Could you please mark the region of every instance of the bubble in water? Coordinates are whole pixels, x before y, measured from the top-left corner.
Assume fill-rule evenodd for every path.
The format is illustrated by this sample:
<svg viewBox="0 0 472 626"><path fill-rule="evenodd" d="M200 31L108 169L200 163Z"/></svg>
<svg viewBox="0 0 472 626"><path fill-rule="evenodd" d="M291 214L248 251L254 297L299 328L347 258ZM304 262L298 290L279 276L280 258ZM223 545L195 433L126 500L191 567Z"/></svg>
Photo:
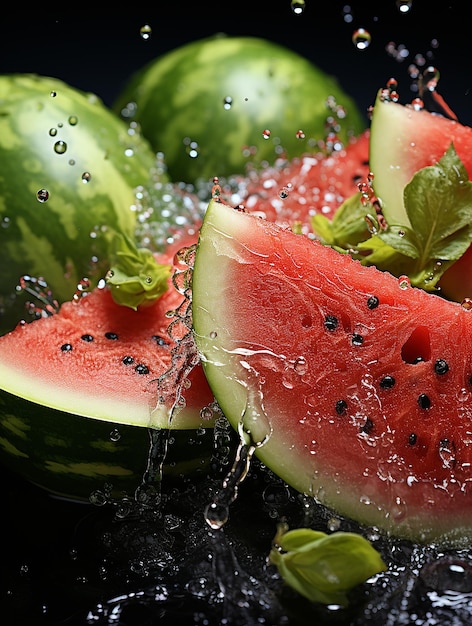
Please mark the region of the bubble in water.
<svg viewBox="0 0 472 626"><path fill-rule="evenodd" d="M147 25L143 25L140 29L140 35L143 40L149 40L151 37L152 33L152 29L150 25L146 24Z"/></svg>
<svg viewBox="0 0 472 626"><path fill-rule="evenodd" d="M303 13L305 9L305 0L291 0L291 7L294 14L298 15L303 14Z"/></svg>
<svg viewBox="0 0 472 626"><path fill-rule="evenodd" d="M367 30L363 28L359 28L353 33L352 40L357 49L362 50L368 48L371 42L371 35Z"/></svg>
<svg viewBox="0 0 472 626"><path fill-rule="evenodd" d="M40 189L37 193L37 200L41 203L48 201L49 197L49 193L47 189Z"/></svg>
<svg viewBox="0 0 472 626"><path fill-rule="evenodd" d="M58 154L64 154L67 150L67 143L61 140L54 144L54 151Z"/></svg>

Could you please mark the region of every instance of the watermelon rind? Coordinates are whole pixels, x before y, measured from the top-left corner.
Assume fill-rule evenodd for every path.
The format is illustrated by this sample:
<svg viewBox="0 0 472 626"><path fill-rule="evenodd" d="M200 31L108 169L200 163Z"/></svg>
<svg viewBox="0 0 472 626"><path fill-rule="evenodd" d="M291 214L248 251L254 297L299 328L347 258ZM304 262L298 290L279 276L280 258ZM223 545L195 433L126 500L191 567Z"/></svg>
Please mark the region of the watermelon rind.
<svg viewBox="0 0 472 626"><path fill-rule="evenodd" d="M192 182L245 173L248 163L256 167L265 162L273 163L281 152L289 159L312 150L326 140L327 132L333 128L336 139L342 142L364 130L367 122L354 100L333 77L296 52L267 39L247 36L233 36L220 33L182 45L153 59L131 77L114 103L113 109L125 119L137 121L155 151L164 153L169 175L174 181Z"/></svg>
<svg viewBox="0 0 472 626"><path fill-rule="evenodd" d="M470 422L472 391L470 353L472 317L464 307L408 285L390 274L367 266L324 245L216 201L211 201L203 222L193 270L192 310L195 338L209 384L220 407L245 444L253 447L260 460L291 486L337 513L393 536L423 542L433 541L450 545L466 545L472 537L472 515ZM465 358L458 357L458 338Z"/></svg>
<svg viewBox="0 0 472 626"><path fill-rule="evenodd" d="M7 74L0 77L0 243L2 270L0 277L0 334L11 330L20 319L28 318L24 294L19 296L16 289L23 275L44 279L53 298L60 302L70 300L82 278L88 278L93 285L106 270L109 244L107 233L114 230L132 237L136 223L136 187L149 185L153 177L166 182L168 175L156 171L156 157L150 146L137 129L124 122L94 94L81 91L56 78L34 74Z"/></svg>

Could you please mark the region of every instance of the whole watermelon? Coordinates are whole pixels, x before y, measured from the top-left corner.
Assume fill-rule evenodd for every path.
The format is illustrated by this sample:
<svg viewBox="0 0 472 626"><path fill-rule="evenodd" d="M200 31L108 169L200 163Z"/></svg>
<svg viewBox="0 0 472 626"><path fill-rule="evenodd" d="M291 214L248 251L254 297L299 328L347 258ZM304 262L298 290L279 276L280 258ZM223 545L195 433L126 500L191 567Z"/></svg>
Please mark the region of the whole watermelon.
<svg viewBox="0 0 472 626"><path fill-rule="evenodd" d="M82 92L54 78L31 74L0 75L0 333L11 330L19 320L25 318L25 298L15 290L22 275L45 279L52 298L60 302L71 299L80 280L86 277L93 281L106 266L108 242L106 230L114 229L132 236L135 227L136 213L132 208L135 202L135 188L148 182L157 159L147 141L131 129L95 95Z"/></svg>
<svg viewBox="0 0 472 626"><path fill-rule="evenodd" d="M169 175L173 180L193 183L197 180L245 173L248 163L257 166L265 162L272 163L281 152L289 159L311 150L332 131L342 141L364 129L365 122L356 105L334 78L294 51L262 38L219 34L185 44L154 59L133 75L113 105L114 110L124 117L139 122L143 134L150 142L154 150L164 153Z"/></svg>

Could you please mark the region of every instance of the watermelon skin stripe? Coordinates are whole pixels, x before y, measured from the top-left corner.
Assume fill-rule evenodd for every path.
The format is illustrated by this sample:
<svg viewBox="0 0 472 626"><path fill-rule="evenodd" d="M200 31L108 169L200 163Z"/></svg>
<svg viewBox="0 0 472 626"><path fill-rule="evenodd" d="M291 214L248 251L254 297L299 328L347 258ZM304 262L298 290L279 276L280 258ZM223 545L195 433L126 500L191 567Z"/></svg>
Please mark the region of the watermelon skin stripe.
<svg viewBox="0 0 472 626"><path fill-rule="evenodd" d="M11 330L24 315L24 299L14 300L15 289L22 275L44 278L58 302L70 300L75 292L79 281L86 276L95 282L104 275L109 259L106 233L114 230L132 236L136 225L136 187L149 183L157 160L148 143L137 133L131 133L129 127L104 105L96 95L79 91L57 79L30 74L0 75L0 245L2 264L0 279L0 333ZM42 189L48 190L49 200L38 202L37 193ZM59 154L54 147L60 141L66 150ZM90 182L84 183L83 174L90 174Z"/></svg>
<svg viewBox="0 0 472 626"><path fill-rule="evenodd" d="M132 111L131 118L136 120L155 151L164 153L171 180L189 182L244 173L246 165L275 161L279 143L288 159L312 150L311 140L324 140L326 120L330 113L326 104L327 97L333 97L347 112L338 135L342 142L365 129L366 123L353 98L346 93L335 78L325 73L302 56L273 42L255 37L232 37L221 33L201 40L190 42L152 60L132 76L113 106L114 110L125 117ZM190 156L189 141L196 143L197 157ZM300 128L305 134L305 139L296 138ZM264 130L270 130L270 140L263 137ZM251 156L243 155L251 147ZM227 98L232 103L224 107Z"/></svg>
<svg viewBox="0 0 472 626"><path fill-rule="evenodd" d="M192 305L195 337L210 387L234 429L246 431L246 439L256 444L268 439L256 452L263 462L292 486L346 516L399 537L464 545L472 539L472 447L471 430L472 314L459 305L414 288L401 289L398 279L387 273L362 266L351 258L261 219L212 200L207 211L201 231L194 268ZM443 358L450 366L443 376L435 372L434 363ZM379 297L379 305L372 309L366 304L371 296ZM396 380L390 389L386 381Z"/></svg>
<svg viewBox="0 0 472 626"><path fill-rule="evenodd" d="M87 501L95 490L104 490L106 484L111 485L110 497L122 497L124 492L132 495L141 483L146 470L150 441L149 433L146 428L83 417L36 404L1 391L0 396L0 455L3 464L16 474L52 494L78 501ZM163 469L163 479L168 483L178 483L185 479L194 481L206 475L213 444L212 428L208 428L197 437L193 429L180 430L172 432L172 443L168 445L165 463Z"/></svg>

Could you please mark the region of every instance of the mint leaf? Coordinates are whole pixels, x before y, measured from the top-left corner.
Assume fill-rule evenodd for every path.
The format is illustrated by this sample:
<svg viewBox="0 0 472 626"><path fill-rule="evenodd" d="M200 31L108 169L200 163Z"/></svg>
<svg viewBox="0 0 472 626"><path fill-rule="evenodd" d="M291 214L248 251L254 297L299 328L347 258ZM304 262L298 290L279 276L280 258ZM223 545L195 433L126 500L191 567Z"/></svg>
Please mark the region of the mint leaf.
<svg viewBox="0 0 472 626"><path fill-rule="evenodd" d="M270 552L269 559L277 568L284 581L303 596L314 602L344 606L349 605L348 591L367 580L371 576L387 569L380 555L373 547L369 541L360 535L348 532L336 532L330 535L323 532L305 528L286 531L286 527L281 525L275 538L273 547Z"/></svg>
<svg viewBox="0 0 472 626"><path fill-rule="evenodd" d="M158 263L151 251L145 248L137 248L134 242L129 237L116 233L113 241L112 264L107 274L106 279L107 284L111 290L115 303L137 310L139 306L151 303L165 293L168 287L168 279L171 273L171 266Z"/></svg>
<svg viewBox="0 0 472 626"><path fill-rule="evenodd" d="M357 193L344 201L338 209L331 220L319 213L314 215L311 220L312 229L315 234L324 244L344 250L348 250L354 247L360 242L368 238L370 234L366 220L366 216L369 212L367 208L361 203L361 194Z"/></svg>
<svg viewBox="0 0 472 626"><path fill-rule="evenodd" d="M357 194L346 200L337 211L331 221L321 215L315 215L312 219L313 232L325 244L347 253L360 260L363 265L374 265L380 270L389 272L396 276L408 275L411 285L433 292L439 280L445 271L466 252L472 241L472 184L469 180L467 171L452 144L437 164L418 170L403 191L404 204L409 224L388 224L386 229L380 229L375 217L367 216L368 211ZM370 233L366 226L366 218L370 223Z"/></svg>
<svg viewBox="0 0 472 626"><path fill-rule="evenodd" d="M403 260L401 273L407 273L410 278L411 284L428 290L432 290L445 270L467 250L472 240L472 184L469 180L467 172L452 144L437 164L420 169L404 188L404 203L411 227L390 224L386 230L378 233L378 237L391 248L411 259L408 265ZM399 276L398 267L389 267L392 273ZM368 257L368 264L372 263L372 257Z"/></svg>

